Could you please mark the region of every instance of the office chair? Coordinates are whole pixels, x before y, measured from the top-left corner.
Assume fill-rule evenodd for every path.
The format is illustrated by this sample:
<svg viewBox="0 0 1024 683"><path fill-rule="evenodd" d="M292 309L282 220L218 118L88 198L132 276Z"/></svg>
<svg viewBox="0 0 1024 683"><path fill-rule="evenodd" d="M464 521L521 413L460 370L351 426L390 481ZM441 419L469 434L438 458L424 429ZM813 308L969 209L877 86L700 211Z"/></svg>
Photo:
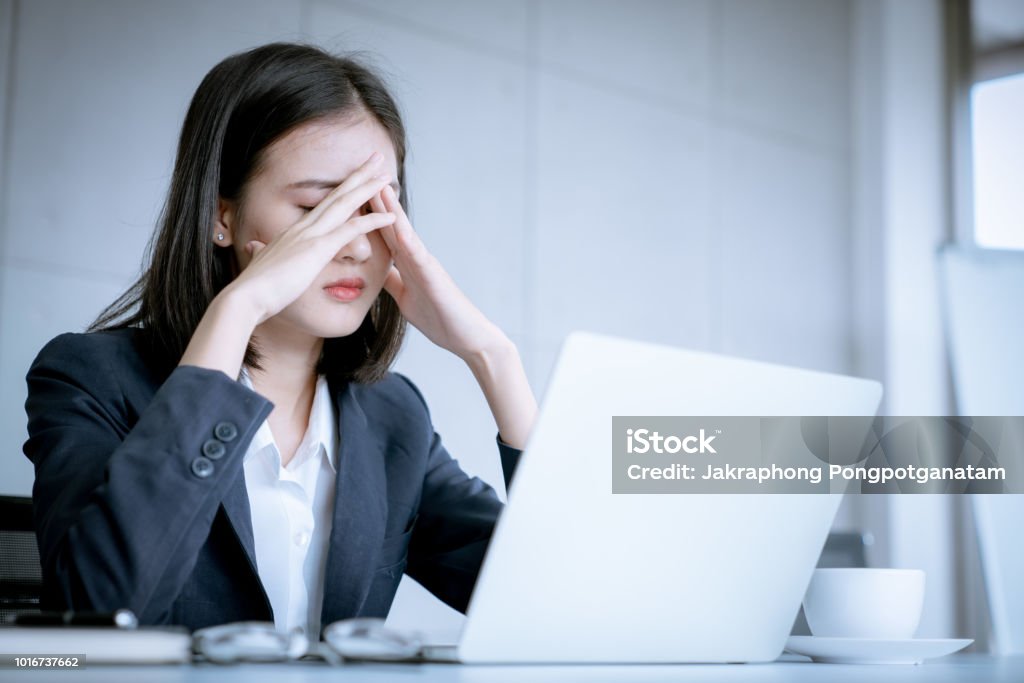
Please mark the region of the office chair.
<svg viewBox="0 0 1024 683"><path fill-rule="evenodd" d="M11 624L19 614L39 612L42 586L42 575L32 517L32 498L12 496L0 496L0 624Z"/></svg>

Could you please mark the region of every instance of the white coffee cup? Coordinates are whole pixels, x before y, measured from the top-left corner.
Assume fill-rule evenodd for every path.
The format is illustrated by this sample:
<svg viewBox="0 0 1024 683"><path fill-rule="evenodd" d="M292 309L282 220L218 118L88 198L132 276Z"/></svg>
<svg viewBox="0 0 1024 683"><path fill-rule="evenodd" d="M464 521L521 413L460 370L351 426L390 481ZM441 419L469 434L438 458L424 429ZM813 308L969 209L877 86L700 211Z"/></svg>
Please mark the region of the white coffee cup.
<svg viewBox="0 0 1024 683"><path fill-rule="evenodd" d="M853 568L820 568L815 571L803 601L804 612L811 633L817 637L884 639L911 639L918 627L923 607L925 580L925 571L912 569Z"/></svg>

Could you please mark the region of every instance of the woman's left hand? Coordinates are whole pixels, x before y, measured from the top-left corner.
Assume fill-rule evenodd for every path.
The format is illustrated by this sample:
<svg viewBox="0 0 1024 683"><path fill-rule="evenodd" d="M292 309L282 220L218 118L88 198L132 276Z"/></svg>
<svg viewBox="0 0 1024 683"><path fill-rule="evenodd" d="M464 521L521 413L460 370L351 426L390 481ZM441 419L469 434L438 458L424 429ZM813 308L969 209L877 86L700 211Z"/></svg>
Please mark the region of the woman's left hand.
<svg viewBox="0 0 1024 683"><path fill-rule="evenodd" d="M454 353L468 363L482 389L499 429L499 437L507 444L519 449L523 448L536 420L537 406L517 349L503 332L469 301L438 261L427 249L413 229L393 190L387 185L370 203L375 212L391 212L396 218L393 225L382 227L380 231L395 260L383 286L397 302L403 315L432 342Z"/></svg>
<svg viewBox="0 0 1024 683"><path fill-rule="evenodd" d="M437 259L427 249L414 230L397 197L389 185L370 201L375 212L392 212L396 217L395 224L379 229L394 261L383 287L396 301L403 316L434 343L464 359L507 342L507 337L463 293Z"/></svg>

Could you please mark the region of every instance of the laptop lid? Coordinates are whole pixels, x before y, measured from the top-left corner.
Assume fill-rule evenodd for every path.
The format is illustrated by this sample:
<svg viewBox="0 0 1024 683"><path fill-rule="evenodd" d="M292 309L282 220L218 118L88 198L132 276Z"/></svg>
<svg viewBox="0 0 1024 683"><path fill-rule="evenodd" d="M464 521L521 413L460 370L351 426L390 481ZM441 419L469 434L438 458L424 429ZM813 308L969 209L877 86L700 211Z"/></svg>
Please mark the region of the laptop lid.
<svg viewBox="0 0 1024 683"><path fill-rule="evenodd" d="M469 606L457 656L464 662L665 662L725 662L770 661L780 655L839 504L841 494L789 494L629 495L612 493L612 415L784 416L789 415L874 415L882 394L878 382L579 332L565 339L541 406L540 415L519 464Z"/></svg>

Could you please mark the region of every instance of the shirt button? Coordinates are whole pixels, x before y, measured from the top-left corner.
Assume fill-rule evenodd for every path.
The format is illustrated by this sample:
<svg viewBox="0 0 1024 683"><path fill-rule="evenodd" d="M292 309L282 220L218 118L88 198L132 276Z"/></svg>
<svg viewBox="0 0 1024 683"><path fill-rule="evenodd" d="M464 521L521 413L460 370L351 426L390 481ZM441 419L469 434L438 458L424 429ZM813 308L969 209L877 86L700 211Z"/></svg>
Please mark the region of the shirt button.
<svg viewBox="0 0 1024 683"><path fill-rule="evenodd" d="M294 543L299 547L305 547L309 542L309 534L304 532L300 532L295 534L294 539Z"/></svg>
<svg viewBox="0 0 1024 683"><path fill-rule="evenodd" d="M212 461L204 457L196 457L191 464L191 469L194 475L200 478L207 478L213 474L215 468Z"/></svg>
<svg viewBox="0 0 1024 683"><path fill-rule="evenodd" d="M222 442L229 442L233 440L237 437L238 433L237 427L232 422L219 422L214 429L214 436Z"/></svg>
<svg viewBox="0 0 1024 683"><path fill-rule="evenodd" d="M216 460L222 457L226 452L226 448L222 442L214 439L210 439L205 441L202 447L202 451L205 456L211 460Z"/></svg>

